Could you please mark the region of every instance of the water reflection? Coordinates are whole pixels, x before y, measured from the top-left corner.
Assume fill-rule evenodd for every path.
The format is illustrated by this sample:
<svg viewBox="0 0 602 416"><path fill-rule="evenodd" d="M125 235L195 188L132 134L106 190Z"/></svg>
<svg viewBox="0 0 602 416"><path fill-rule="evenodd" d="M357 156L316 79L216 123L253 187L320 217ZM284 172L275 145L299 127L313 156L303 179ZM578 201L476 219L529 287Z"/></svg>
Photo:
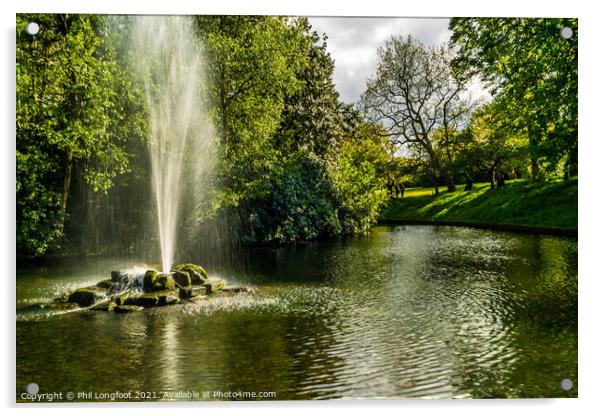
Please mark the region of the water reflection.
<svg viewBox="0 0 602 416"><path fill-rule="evenodd" d="M576 397L577 389L566 392L559 389L559 381L569 377L577 386L577 244L576 240L449 227L379 227L368 237L257 250L252 253L253 261L234 264L210 271L257 286L258 292L198 307L183 305L123 316L104 313L81 313L29 319L23 306L17 313L17 385L36 380L43 390L112 390L119 389L222 391L275 391L278 399L340 398L483 397ZM35 271L18 278L18 305L29 305L41 296L56 296L56 291L91 279L48 270L43 285Z"/></svg>

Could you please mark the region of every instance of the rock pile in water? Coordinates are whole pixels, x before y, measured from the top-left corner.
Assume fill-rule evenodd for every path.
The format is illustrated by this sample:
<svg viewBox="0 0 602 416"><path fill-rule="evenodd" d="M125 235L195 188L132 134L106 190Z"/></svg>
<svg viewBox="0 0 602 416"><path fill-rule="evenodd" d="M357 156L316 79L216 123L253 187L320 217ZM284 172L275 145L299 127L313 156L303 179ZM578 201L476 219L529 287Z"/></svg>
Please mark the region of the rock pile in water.
<svg viewBox="0 0 602 416"><path fill-rule="evenodd" d="M161 273L153 269L147 270L139 269L134 272L130 270L111 272L111 279L103 280L92 286L77 289L66 297L56 301L66 306L88 308L94 310L103 310L124 313L141 310L148 308L171 305L187 301L193 302L220 293L230 293L249 292L251 288L238 286L226 286L223 280L209 277L206 271L200 266L188 263L175 265L169 273Z"/></svg>

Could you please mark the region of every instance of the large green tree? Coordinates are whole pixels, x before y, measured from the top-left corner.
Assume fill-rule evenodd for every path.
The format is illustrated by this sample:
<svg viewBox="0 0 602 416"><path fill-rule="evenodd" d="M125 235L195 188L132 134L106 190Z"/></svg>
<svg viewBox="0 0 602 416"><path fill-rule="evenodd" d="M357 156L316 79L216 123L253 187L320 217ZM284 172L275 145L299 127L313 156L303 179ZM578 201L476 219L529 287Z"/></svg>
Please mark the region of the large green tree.
<svg viewBox="0 0 602 416"><path fill-rule="evenodd" d="M470 124L464 131L458 134L457 140L458 156L456 160L468 177L481 173L485 173L493 189L497 184L498 175L504 172L512 173L516 176L526 172L528 153L528 139L525 135L515 131L499 102L495 101L482 107L472 115Z"/></svg>
<svg viewBox="0 0 602 416"><path fill-rule="evenodd" d="M345 116L349 109L341 104L333 82L334 63L327 52L325 39L313 31L306 18L220 16L197 18L198 28L209 59L211 87L216 124L220 131L219 206L241 219L242 239L246 241L289 241L363 230L376 218L371 210L355 210L352 199L359 200L361 194L342 193L345 182L338 171L349 161L341 156L343 139L357 119ZM368 176L372 172L368 169L360 171ZM357 173L347 168L349 175Z"/></svg>
<svg viewBox="0 0 602 416"><path fill-rule="evenodd" d="M539 177L542 169L553 172L559 164L563 164L566 172L575 171L577 162L577 60L578 28L577 19L541 18L453 18L450 23L452 41L459 51L454 63L457 68L479 76L490 86L495 99L503 100L506 116L513 122L515 130L528 136L532 176ZM570 28L574 34L569 38L564 38L559 31L565 27Z"/></svg>
<svg viewBox="0 0 602 416"><path fill-rule="evenodd" d="M17 134L16 152L17 174L17 247L19 257L41 256L61 243L70 208L73 179L78 176L91 191L106 191L113 183L116 176L128 170L127 142L141 137L145 123L140 119L124 119L133 109L140 110L136 104L129 100L131 87L126 71L118 65L108 35L108 18L91 15L78 15L18 14L17 19L17 71L16 92ZM38 23L41 31L33 37L23 30L30 21Z"/></svg>

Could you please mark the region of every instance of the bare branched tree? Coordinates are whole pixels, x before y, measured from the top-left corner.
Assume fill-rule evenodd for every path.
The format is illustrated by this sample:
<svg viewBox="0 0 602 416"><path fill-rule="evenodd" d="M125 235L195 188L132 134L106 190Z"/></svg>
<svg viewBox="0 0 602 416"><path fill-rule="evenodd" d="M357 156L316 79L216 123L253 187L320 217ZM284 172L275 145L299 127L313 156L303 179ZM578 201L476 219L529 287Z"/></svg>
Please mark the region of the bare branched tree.
<svg viewBox="0 0 602 416"><path fill-rule="evenodd" d="M362 106L368 117L384 126L391 141L401 146L408 146L417 154L423 155L427 169L435 185L435 193L439 195L438 180L443 179L449 191L454 191L455 187L452 175L445 167L443 162L446 144L450 142L451 136L466 124L471 111L471 104L466 92L466 80L454 73L450 64L454 53L448 45L436 46L427 46L412 38L392 37L378 52L379 61L375 78L368 82L367 89L362 96ZM434 132L438 132L438 140L434 139Z"/></svg>

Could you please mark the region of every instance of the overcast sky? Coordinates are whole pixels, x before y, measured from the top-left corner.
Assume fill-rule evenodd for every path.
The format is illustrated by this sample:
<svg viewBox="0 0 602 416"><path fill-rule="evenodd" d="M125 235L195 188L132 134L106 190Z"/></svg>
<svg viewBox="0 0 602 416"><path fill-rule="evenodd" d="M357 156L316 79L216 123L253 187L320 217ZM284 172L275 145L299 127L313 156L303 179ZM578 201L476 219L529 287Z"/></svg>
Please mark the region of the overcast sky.
<svg viewBox="0 0 602 416"><path fill-rule="evenodd" d="M314 17L309 19L314 29L321 33L326 33L328 37L328 50L335 62L334 80L342 100L348 103L357 102L366 85L367 80L373 77L376 71L377 57L377 48L393 35L411 35L426 44L434 44L449 41L450 33L448 27L449 19L443 18L437 19L415 18L364 18L358 17L336 18Z"/></svg>

